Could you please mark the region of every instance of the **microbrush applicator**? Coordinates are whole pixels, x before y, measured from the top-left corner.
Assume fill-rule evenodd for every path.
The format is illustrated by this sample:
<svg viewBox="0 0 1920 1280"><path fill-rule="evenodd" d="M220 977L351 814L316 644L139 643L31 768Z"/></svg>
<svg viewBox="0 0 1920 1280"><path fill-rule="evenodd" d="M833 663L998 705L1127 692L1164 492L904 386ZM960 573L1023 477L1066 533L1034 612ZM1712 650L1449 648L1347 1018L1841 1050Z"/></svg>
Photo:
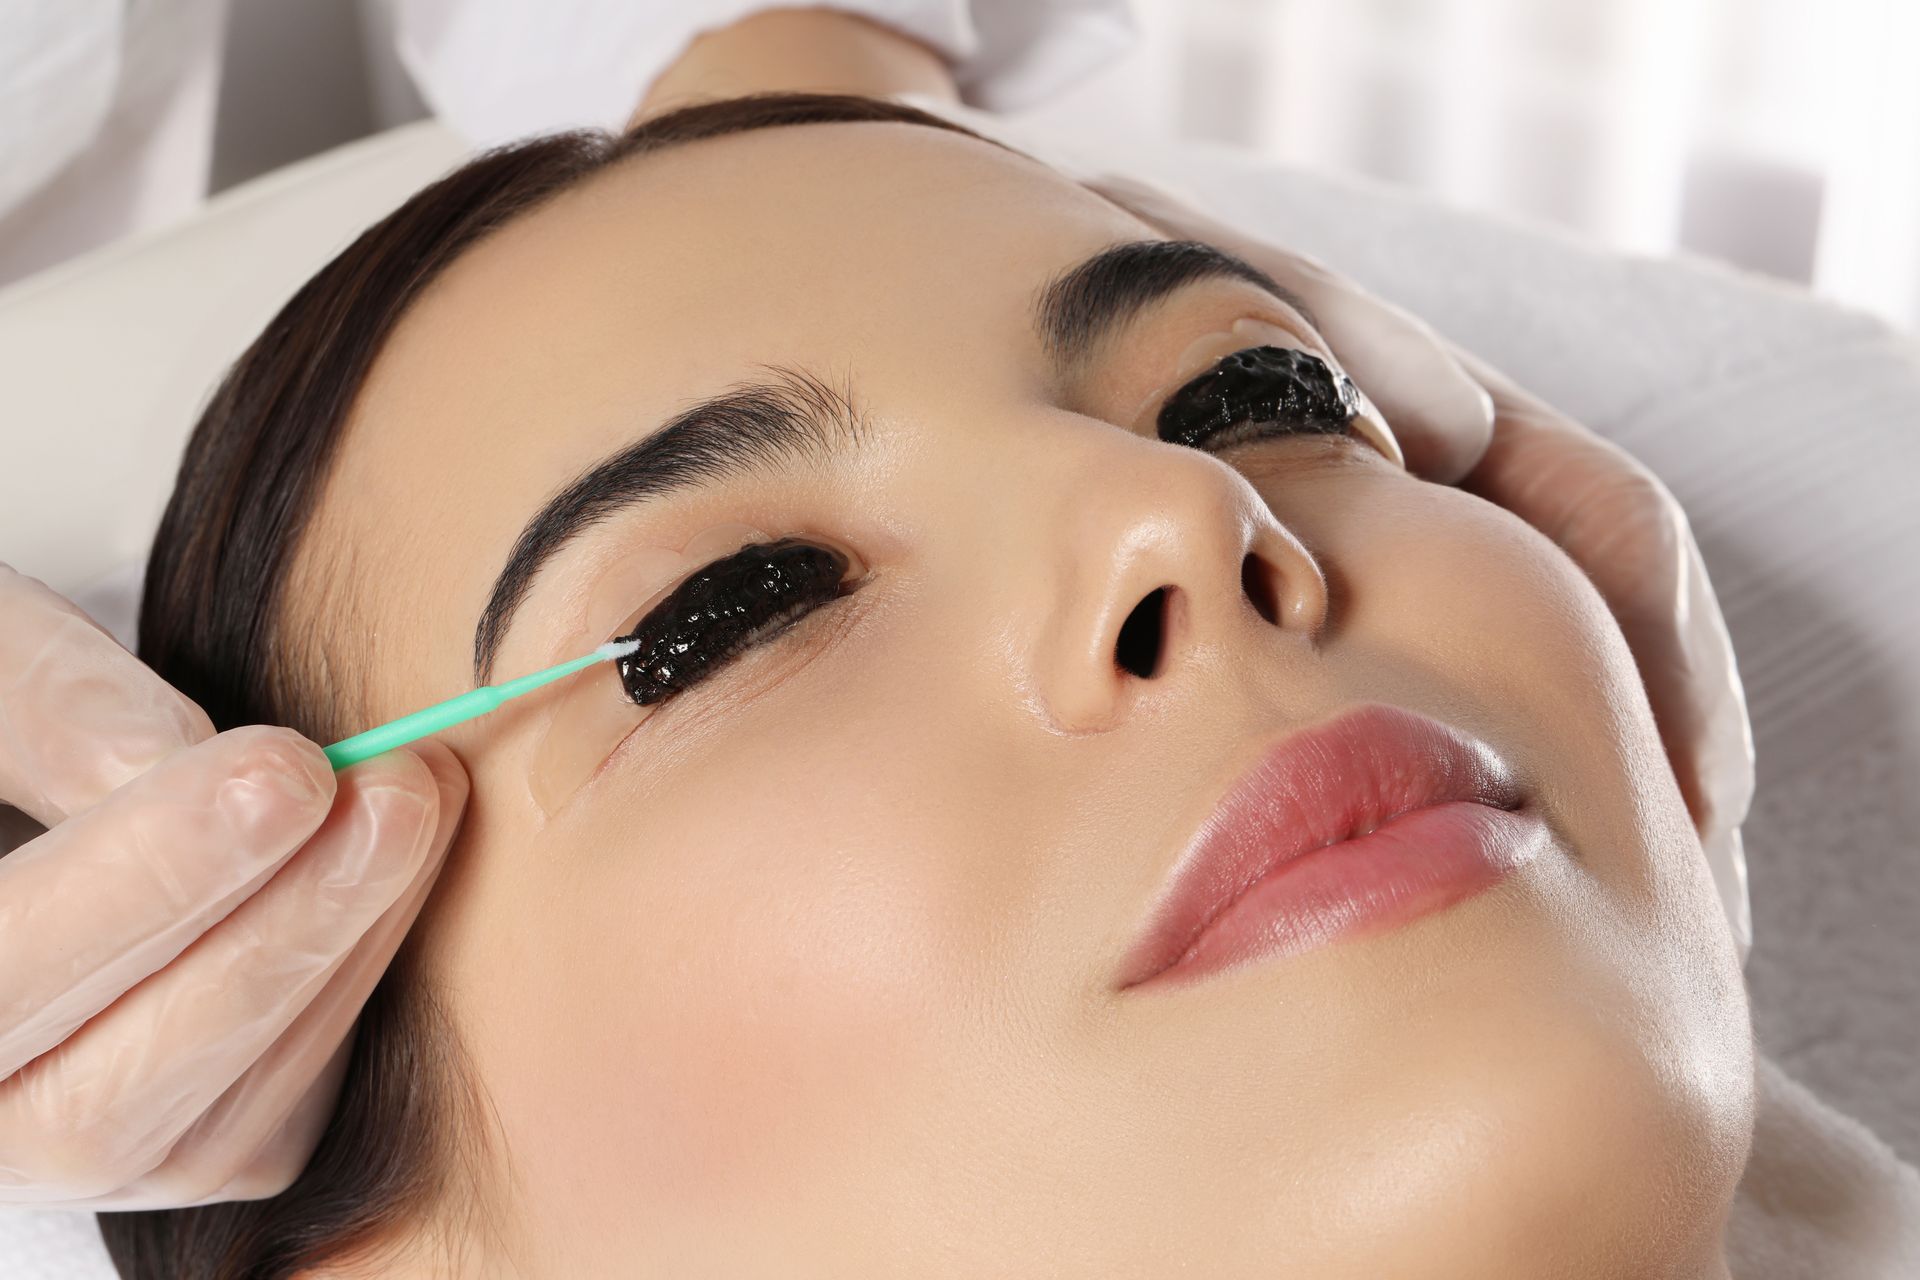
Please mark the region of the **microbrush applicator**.
<svg viewBox="0 0 1920 1280"><path fill-rule="evenodd" d="M639 639L603 643L587 655L500 684L485 685L352 736L323 748L336 771L410 742L492 712L507 701L599 663L624 657L639 649Z"/></svg>

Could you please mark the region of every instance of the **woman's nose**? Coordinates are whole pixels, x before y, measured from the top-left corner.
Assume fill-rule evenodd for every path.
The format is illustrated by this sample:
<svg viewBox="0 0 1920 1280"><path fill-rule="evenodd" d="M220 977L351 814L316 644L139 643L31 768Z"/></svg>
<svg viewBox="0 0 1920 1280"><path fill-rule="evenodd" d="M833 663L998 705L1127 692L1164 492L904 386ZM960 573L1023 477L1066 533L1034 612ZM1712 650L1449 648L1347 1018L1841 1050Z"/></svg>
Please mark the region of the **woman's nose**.
<svg viewBox="0 0 1920 1280"><path fill-rule="evenodd" d="M1050 592L1032 652L1031 690L1058 732L1089 732L1113 726L1145 684L1177 677L1203 657L1225 668L1250 651L1291 639L1310 647L1327 621L1327 581L1313 555L1276 517L1256 489L1237 471L1201 453L1150 441L1110 437L1096 453L1099 482L1073 486L1071 499L1046 506L1047 535L1034 543L1041 560L1038 588Z"/></svg>

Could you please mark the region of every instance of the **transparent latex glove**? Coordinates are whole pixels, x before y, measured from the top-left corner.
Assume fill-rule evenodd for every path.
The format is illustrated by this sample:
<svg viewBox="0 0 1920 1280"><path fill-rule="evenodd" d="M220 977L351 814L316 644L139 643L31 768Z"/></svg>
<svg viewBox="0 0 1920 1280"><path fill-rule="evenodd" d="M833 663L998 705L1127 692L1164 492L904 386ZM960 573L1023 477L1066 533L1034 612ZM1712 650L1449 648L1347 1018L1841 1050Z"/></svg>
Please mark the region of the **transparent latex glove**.
<svg viewBox="0 0 1920 1280"><path fill-rule="evenodd" d="M1082 179L1088 186L1167 234L1212 243L1259 267L1305 300L1340 362L1395 429L1412 471L1431 481L1460 485L1517 514L1552 539L1588 574L1613 612L1637 661L1668 756L1697 829L1743 963L1753 940L1741 830L1754 790L1754 748L1744 695L1727 629L1686 515L1666 486L1635 458L1528 393L1486 363L1447 343L1424 323L1302 255L1276 248L1199 212L1166 190L1131 179L1103 175Z"/></svg>
<svg viewBox="0 0 1920 1280"><path fill-rule="evenodd" d="M421 907L465 808L468 778L446 747L426 741L334 775L321 749L289 729L253 725L215 735L205 713L153 674L75 606L37 581L0 564L0 797L49 829L0 859L0 1202L96 1209L177 1207L274 1195L303 1169L334 1106L356 1016Z"/></svg>
<svg viewBox="0 0 1920 1280"><path fill-rule="evenodd" d="M1697 830L1743 964L1753 943L1746 865L1740 830L1755 791L1755 751L1746 701L1727 627L1685 511L1660 479L1624 450L1581 426L1470 353L1454 348L1454 354L1492 395L1497 417L1491 445L1461 486L1513 512L1555 541L1587 574L1609 606L1636 660L1665 748Z"/></svg>

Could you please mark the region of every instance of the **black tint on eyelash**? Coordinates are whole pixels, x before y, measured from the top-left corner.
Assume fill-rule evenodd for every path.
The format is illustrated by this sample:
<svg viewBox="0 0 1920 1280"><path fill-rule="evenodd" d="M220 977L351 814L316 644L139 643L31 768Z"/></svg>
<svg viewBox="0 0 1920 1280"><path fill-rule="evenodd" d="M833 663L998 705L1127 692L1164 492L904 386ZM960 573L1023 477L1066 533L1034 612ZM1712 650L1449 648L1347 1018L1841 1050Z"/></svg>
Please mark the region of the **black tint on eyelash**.
<svg viewBox="0 0 1920 1280"><path fill-rule="evenodd" d="M1157 434L1165 441L1201 447L1213 435L1243 422L1270 427L1261 434L1344 434L1359 411L1359 390L1345 374L1336 374L1324 360L1308 352L1268 345L1233 353L1171 394L1157 417Z"/></svg>
<svg viewBox="0 0 1920 1280"><path fill-rule="evenodd" d="M849 560L837 550L789 538L745 547L695 573L658 604L622 640L640 640L640 648L616 662L623 687L629 699L642 706L657 702L690 686L749 647L837 596Z"/></svg>

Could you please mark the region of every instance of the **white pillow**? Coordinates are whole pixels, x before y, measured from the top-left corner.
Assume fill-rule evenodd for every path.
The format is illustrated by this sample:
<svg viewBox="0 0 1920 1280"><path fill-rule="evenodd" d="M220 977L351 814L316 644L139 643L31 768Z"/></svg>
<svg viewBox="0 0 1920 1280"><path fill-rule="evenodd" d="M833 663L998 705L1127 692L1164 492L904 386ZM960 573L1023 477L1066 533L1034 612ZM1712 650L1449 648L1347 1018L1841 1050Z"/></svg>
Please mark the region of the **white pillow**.
<svg viewBox="0 0 1920 1280"><path fill-rule="evenodd" d="M186 437L220 374L299 285L363 228L462 157L465 149L441 127L425 122L359 141L221 194L201 214L182 224L90 254L0 292L0 558L68 594L144 556L172 483Z"/></svg>

